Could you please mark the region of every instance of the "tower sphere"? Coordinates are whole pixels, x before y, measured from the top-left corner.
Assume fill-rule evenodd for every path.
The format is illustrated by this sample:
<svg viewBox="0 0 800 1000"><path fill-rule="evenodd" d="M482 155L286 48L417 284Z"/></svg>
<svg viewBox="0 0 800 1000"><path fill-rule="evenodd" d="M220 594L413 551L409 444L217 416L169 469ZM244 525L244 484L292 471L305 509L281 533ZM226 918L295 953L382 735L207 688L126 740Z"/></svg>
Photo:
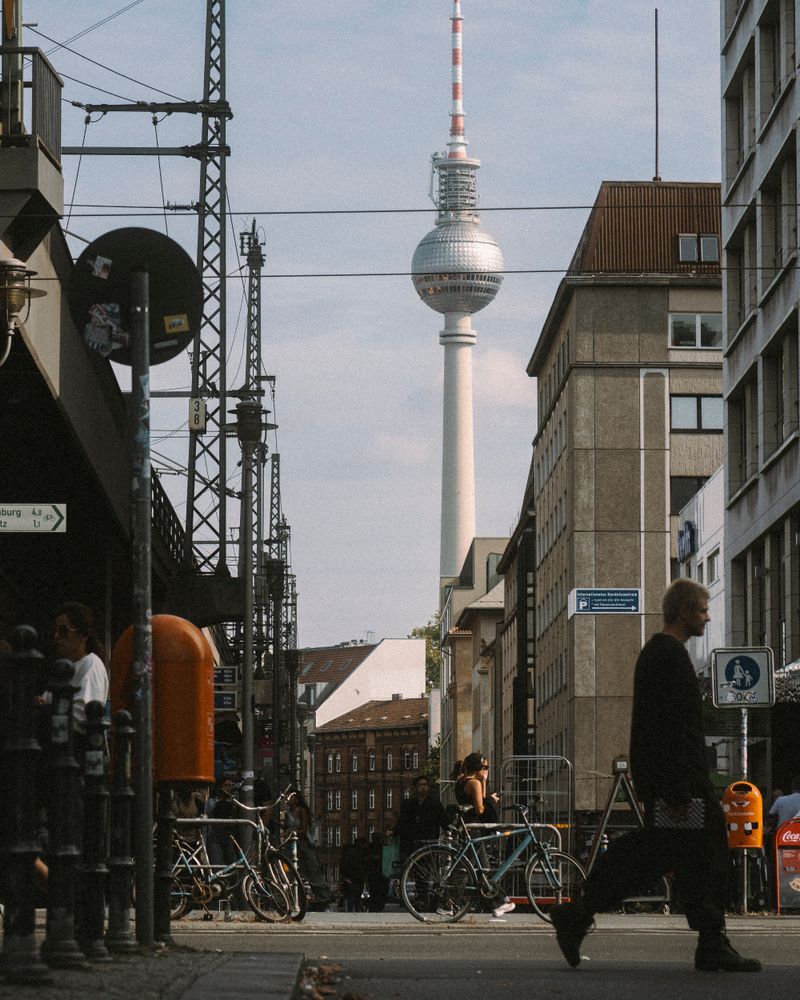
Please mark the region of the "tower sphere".
<svg viewBox="0 0 800 1000"><path fill-rule="evenodd" d="M501 251L491 236L475 223L466 221L449 221L439 225L422 239L416 249L412 261L412 280L419 296L426 305L441 314L454 313L474 314L493 301L503 280L504 261Z"/></svg>

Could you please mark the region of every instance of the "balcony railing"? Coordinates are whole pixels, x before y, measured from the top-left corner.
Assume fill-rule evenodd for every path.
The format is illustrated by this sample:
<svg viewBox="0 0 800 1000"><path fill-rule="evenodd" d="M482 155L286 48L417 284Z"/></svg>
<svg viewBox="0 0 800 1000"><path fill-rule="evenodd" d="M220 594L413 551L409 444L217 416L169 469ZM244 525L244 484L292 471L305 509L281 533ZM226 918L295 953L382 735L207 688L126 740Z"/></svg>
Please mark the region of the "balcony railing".
<svg viewBox="0 0 800 1000"><path fill-rule="evenodd" d="M61 94L63 82L43 52L36 47L3 47L2 52L2 78L0 85L2 116L0 123L0 145L23 145L35 140L59 169L61 162ZM22 78L21 108L13 96L13 87Z"/></svg>

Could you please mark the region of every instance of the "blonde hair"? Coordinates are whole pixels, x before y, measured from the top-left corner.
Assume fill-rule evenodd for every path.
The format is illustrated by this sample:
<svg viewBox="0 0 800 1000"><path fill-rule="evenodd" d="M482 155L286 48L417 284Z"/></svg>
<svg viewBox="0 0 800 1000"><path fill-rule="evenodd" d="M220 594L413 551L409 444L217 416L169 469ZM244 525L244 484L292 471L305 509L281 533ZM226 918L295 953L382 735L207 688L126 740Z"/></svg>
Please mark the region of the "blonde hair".
<svg viewBox="0 0 800 1000"><path fill-rule="evenodd" d="M678 621L681 612L685 607L694 610L700 605L707 602L710 596L709 591L697 582L687 578L679 578L670 585L665 592L662 601L662 611L665 624L674 624Z"/></svg>

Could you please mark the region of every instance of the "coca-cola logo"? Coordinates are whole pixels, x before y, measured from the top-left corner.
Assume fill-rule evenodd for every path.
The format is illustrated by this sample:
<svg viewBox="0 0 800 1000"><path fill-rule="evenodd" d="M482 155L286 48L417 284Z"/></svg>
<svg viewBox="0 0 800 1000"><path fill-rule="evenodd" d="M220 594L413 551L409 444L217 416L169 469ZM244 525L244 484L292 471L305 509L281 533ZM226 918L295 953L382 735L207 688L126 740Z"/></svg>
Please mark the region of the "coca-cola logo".
<svg viewBox="0 0 800 1000"><path fill-rule="evenodd" d="M794 830L793 828L780 832L779 841L780 844L800 844L800 829Z"/></svg>

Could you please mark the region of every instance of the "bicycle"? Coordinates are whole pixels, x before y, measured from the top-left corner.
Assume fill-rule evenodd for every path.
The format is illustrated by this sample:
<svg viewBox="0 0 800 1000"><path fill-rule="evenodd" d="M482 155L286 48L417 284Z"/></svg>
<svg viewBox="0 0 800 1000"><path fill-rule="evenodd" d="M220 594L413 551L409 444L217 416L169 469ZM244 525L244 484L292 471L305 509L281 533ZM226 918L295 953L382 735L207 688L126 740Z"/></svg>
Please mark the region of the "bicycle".
<svg viewBox="0 0 800 1000"><path fill-rule="evenodd" d="M576 899L586 877L582 866L575 858L540 839L528 818L528 807L515 805L523 824L512 826L505 824L477 824L489 832L474 836L462 817L471 807L459 805L450 829L451 843L426 845L413 852L407 860L400 879L400 899L412 916L424 923L456 923L481 899L497 901L504 897L502 881L513 870L518 870L524 853L531 849L524 870L527 897L536 914L549 922L548 910L554 905ZM498 867L485 865L481 859L482 847L501 840L518 843Z"/></svg>
<svg viewBox="0 0 800 1000"><path fill-rule="evenodd" d="M257 859L264 877L279 886L289 901L291 909L290 919L296 922L302 921L306 914L308 905L308 889L299 871L297 856L297 836L293 830L278 846L273 845L263 818L265 806L247 806L234 798L234 803L243 811L256 814L257 846ZM269 807L273 809L285 801L288 789L285 789Z"/></svg>
<svg viewBox="0 0 800 1000"><path fill-rule="evenodd" d="M208 863L202 838L195 843L187 842L176 833L174 844L177 856L173 863L170 908L171 919L177 920L184 916L194 904L202 906L209 917L208 904L214 899L230 896L239 887L247 903L256 915L269 922L285 922L292 917L293 902L278 879L273 878L271 868L268 875L259 865L254 865L232 834L230 839L238 856L229 864L215 866ZM258 825L249 820L214 819L196 820L178 820L178 825L197 826L250 824L256 832L255 842L260 845L261 835ZM257 847L259 858L262 850Z"/></svg>

